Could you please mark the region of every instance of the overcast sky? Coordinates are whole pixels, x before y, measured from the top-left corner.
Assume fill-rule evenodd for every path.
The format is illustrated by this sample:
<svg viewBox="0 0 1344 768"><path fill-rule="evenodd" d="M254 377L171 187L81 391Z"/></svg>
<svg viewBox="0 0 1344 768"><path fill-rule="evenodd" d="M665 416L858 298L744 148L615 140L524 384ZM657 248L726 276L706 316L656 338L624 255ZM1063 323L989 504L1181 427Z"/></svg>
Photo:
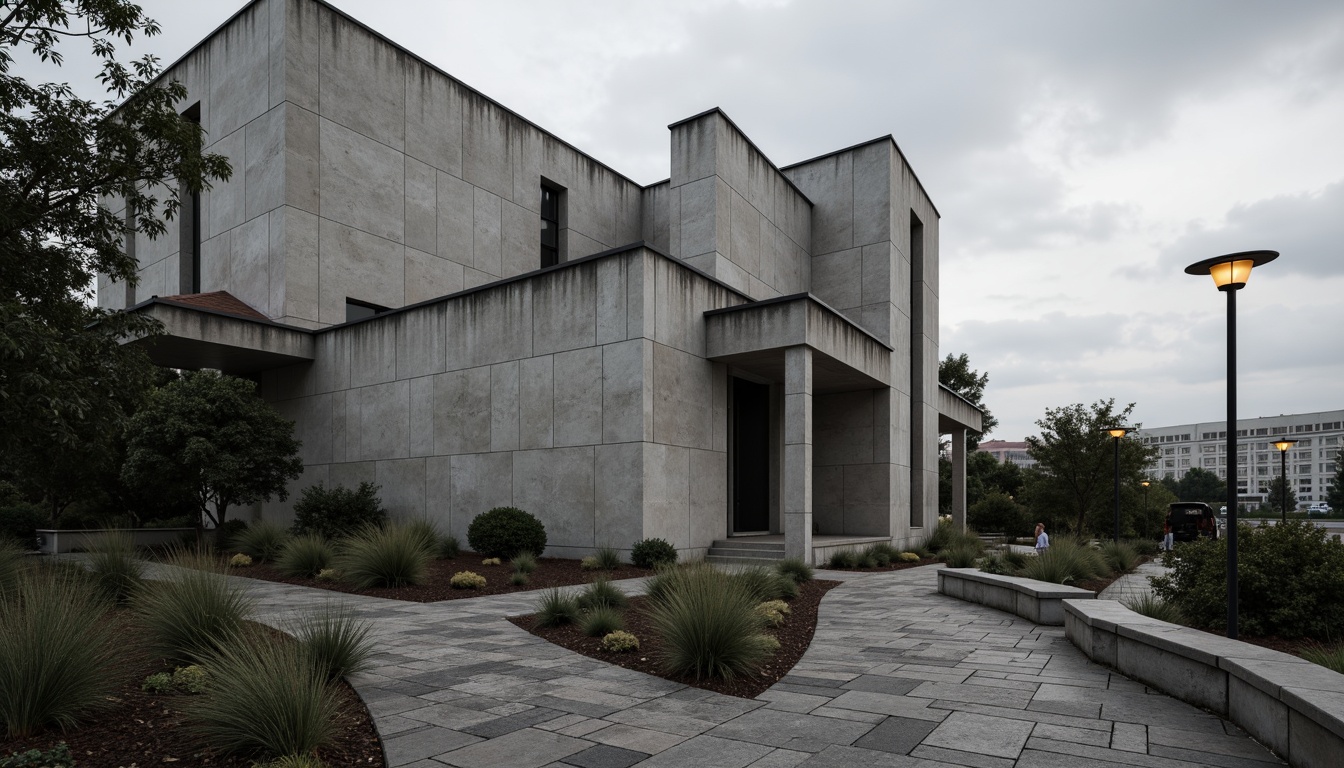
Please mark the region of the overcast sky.
<svg viewBox="0 0 1344 768"><path fill-rule="evenodd" d="M440 0L334 0L334 6L645 185L669 176L669 123L719 105L778 166L892 133L941 213L941 352L969 354L973 367L990 374L986 401L1002 424L992 437L1020 441L1049 407L1108 398L1137 403L1136 420L1152 427L1225 418L1225 299L1209 278L1184 275L1186 264L1230 251L1279 249L1279 260L1256 271L1238 300L1240 416L1249 417L1344 408L1344 2L1112 1L1105 2L681 0L677 2L444 2ZM142 4L165 32L138 48L171 63L245 3L148 0ZM64 79L79 79L73 49Z"/></svg>

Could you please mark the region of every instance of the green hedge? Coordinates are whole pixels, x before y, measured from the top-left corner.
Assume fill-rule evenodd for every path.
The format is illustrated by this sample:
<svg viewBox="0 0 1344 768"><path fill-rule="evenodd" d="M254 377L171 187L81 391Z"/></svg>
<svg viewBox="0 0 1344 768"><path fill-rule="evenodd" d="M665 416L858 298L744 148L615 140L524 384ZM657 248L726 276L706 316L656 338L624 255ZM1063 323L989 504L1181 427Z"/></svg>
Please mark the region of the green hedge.
<svg viewBox="0 0 1344 768"><path fill-rule="evenodd" d="M496 507L476 517L468 527L467 535L468 543L473 551L487 557L511 558L521 552L529 552L538 556L542 555L546 547L547 537L544 526L536 517L525 511L514 507Z"/></svg>

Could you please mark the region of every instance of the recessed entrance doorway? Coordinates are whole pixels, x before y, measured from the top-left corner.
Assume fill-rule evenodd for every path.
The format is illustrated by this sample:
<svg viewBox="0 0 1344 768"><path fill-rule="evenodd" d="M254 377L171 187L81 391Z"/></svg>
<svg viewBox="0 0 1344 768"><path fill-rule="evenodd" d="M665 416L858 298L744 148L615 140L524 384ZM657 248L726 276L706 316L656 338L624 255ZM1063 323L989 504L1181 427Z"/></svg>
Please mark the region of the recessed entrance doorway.
<svg viewBox="0 0 1344 768"><path fill-rule="evenodd" d="M770 386L740 378L732 377L732 432L731 463L732 471L731 534L770 533Z"/></svg>

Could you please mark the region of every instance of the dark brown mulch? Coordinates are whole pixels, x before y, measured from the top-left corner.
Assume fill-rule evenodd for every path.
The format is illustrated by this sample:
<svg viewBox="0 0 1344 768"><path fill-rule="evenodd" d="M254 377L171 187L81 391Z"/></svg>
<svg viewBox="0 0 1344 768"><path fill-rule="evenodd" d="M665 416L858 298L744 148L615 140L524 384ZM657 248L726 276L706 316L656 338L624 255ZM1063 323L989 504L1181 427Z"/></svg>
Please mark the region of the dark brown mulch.
<svg viewBox="0 0 1344 768"><path fill-rule="evenodd" d="M600 639L585 636L574 626L539 628L534 614L508 619L518 626L546 640L592 658L687 685L743 698L754 698L787 674L808 648L815 630L819 604L825 593L841 583L837 581L814 580L800 585L799 595L790 602L791 612L782 626L769 630L780 643L780 647L771 660L764 665L757 677L728 680L669 675L662 672L657 660L662 649L646 612L648 599L642 596L632 597L629 606L623 613L625 629L639 639L640 647L637 651L622 653L607 652L601 648Z"/></svg>
<svg viewBox="0 0 1344 768"><path fill-rule="evenodd" d="M824 563L817 566L822 569L846 572L863 573L873 573L895 571L907 569L941 562L935 557L926 557L917 562L893 562L885 566L881 566L870 568L833 568Z"/></svg>
<svg viewBox="0 0 1344 768"><path fill-rule="evenodd" d="M614 570L583 570L577 560L538 557L538 566L524 586L514 586L509 582L514 569L506 559L499 565L486 566L481 564L484 558L465 551L453 560L431 560L424 584L395 588L356 589L346 584L286 576L270 564L256 564L247 567L230 569L230 574L345 593L416 602L432 602L495 595L587 583L602 577L614 580L648 576L652 572L625 564ZM449 582L452 576L460 571L470 571L485 577L488 585L481 589L454 589Z"/></svg>
<svg viewBox="0 0 1344 768"><path fill-rule="evenodd" d="M119 612L111 619L117 623L116 655L111 668L117 679L115 691L107 699L109 706L85 717L78 727L63 734L57 727L24 739L0 739L0 757L33 749L48 750L64 740L78 768L127 768L156 765L207 766L214 768L248 768L257 762L247 757L221 755L198 740L183 712L183 705L192 695L151 693L140 690L143 680L152 673L173 671L174 666L144 650L143 634L124 612ZM352 688L343 681L338 686L340 705L338 734L332 745L318 754L328 768L381 768L385 765L379 738L367 709Z"/></svg>

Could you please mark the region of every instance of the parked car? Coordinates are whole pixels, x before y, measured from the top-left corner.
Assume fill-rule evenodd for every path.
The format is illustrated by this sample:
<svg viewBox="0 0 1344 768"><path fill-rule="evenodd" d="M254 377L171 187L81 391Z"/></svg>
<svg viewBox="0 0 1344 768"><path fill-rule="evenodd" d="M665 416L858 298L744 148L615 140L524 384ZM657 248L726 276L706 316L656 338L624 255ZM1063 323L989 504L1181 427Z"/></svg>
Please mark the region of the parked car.
<svg viewBox="0 0 1344 768"><path fill-rule="evenodd" d="M1219 538L1220 532L1215 513L1210 505L1200 502L1177 502L1169 505L1166 520L1172 532L1174 541L1192 541L1198 538Z"/></svg>
<svg viewBox="0 0 1344 768"><path fill-rule="evenodd" d="M1314 517L1318 516L1322 517L1327 516L1332 512L1332 510L1329 504L1324 502L1311 504L1307 510L1308 517Z"/></svg>

